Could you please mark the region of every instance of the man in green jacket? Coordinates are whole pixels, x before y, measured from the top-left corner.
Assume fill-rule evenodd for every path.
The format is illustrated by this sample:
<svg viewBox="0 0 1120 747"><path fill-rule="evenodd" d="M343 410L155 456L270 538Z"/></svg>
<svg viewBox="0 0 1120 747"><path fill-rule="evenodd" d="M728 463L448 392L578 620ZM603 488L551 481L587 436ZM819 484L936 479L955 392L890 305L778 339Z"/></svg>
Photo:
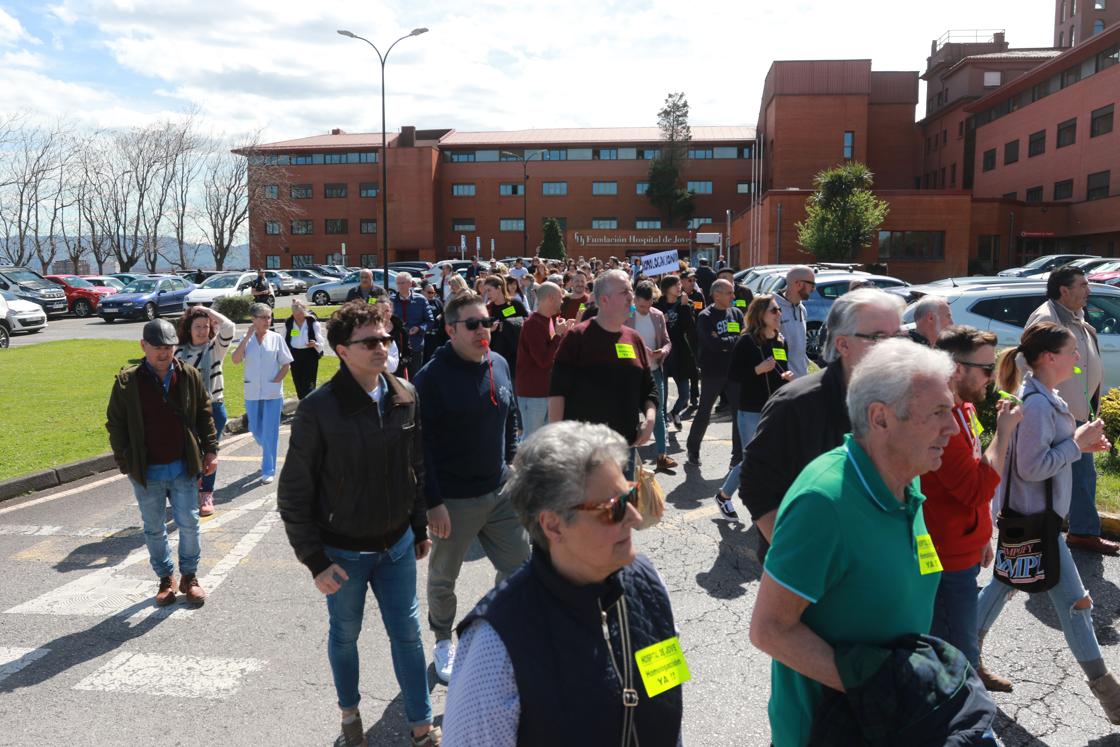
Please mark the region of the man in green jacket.
<svg viewBox="0 0 1120 747"><path fill-rule="evenodd" d="M151 566L161 581L155 603L163 607L176 601L174 569L165 523L165 510L169 499L179 535L179 590L193 606L203 604L206 596L196 577L201 552L197 490L198 475L212 473L217 467L218 440L211 415L210 398L198 370L173 358L178 339L174 328L167 320L155 319L144 326L141 345L145 358L140 364L123 368L115 379L108 404L106 424L114 457L122 474L128 475L140 509Z"/></svg>

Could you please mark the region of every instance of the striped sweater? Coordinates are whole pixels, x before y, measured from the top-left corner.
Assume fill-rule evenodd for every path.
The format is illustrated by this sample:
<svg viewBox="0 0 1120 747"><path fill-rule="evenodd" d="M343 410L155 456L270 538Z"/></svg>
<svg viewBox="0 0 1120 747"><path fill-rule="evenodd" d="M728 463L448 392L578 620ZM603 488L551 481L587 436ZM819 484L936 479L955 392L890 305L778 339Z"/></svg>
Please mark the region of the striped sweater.
<svg viewBox="0 0 1120 747"><path fill-rule="evenodd" d="M204 382L208 383L208 391L212 401L224 401L223 361L232 343L236 330L235 322L215 312L221 319L221 325L217 333L204 345L195 345L190 343L178 345L174 356L198 369L209 348L210 368L209 374L202 372Z"/></svg>

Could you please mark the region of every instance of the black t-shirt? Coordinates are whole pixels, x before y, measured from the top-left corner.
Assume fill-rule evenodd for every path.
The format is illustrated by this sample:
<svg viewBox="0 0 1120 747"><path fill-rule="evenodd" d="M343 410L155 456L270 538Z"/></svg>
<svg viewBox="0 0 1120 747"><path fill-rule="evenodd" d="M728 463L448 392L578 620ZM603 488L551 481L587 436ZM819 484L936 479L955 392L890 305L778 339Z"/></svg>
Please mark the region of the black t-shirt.
<svg viewBox="0 0 1120 747"><path fill-rule="evenodd" d="M252 282L250 286L252 295L256 296L261 295L271 295L271 284L267 278L257 277Z"/></svg>
<svg viewBox="0 0 1120 747"><path fill-rule="evenodd" d="M739 409L748 412L760 413L769 397L788 382L781 379L781 374L789 370L787 355L784 342L777 339L767 341L759 345L750 334L742 334L736 342L732 352L732 358L728 378L739 383ZM775 368L765 374L757 374L754 369L770 356L775 358Z"/></svg>
<svg viewBox="0 0 1120 747"><path fill-rule="evenodd" d="M521 301L516 299L512 299L508 302L498 305L491 303L487 305L487 312L489 316L498 320L498 329L492 332L491 339L491 349L506 358L512 372L516 372L516 363L521 327L528 313Z"/></svg>

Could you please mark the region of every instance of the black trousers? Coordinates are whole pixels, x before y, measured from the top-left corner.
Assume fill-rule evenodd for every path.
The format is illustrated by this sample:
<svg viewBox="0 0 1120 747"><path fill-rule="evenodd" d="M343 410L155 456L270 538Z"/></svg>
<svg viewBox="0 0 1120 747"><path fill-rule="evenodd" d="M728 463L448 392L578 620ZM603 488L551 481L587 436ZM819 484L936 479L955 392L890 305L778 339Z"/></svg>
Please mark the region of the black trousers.
<svg viewBox="0 0 1120 747"><path fill-rule="evenodd" d="M397 374L407 378L411 382L424 364L424 352L422 348L417 350L405 350L401 351L400 365Z"/></svg>
<svg viewBox="0 0 1120 747"><path fill-rule="evenodd" d="M699 406L693 417L687 442L687 452L692 453L699 453L700 447L710 422L712 409L718 397L723 394L730 406L733 442L731 464L738 464L742 458L742 447L737 425L737 418L733 417L738 412L739 392L739 385L728 381L727 376L717 377L701 376Z"/></svg>
<svg viewBox="0 0 1120 747"><path fill-rule="evenodd" d="M291 372L298 399L302 400L316 388L319 359L319 353L314 348L306 348L298 349L294 348L291 350L293 357L293 361L291 365Z"/></svg>

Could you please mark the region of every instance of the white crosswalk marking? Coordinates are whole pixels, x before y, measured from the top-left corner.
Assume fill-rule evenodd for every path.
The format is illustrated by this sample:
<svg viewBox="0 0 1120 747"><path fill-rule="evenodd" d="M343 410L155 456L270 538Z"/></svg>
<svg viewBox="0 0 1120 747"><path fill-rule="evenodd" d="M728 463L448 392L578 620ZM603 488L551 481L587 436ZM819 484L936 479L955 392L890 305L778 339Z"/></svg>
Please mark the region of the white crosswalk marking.
<svg viewBox="0 0 1120 747"><path fill-rule="evenodd" d="M129 693L156 696L215 699L224 699L239 690L243 676L262 669L265 663L261 660L186 656L171 656L136 653L121 653L74 686L75 690Z"/></svg>
<svg viewBox="0 0 1120 747"><path fill-rule="evenodd" d="M96 570L35 598L6 610L5 614L37 614L107 616L118 614L152 597L153 585L151 578L136 578L118 575L120 571L149 558L145 547L135 550L115 565ZM275 493L271 493L237 508L224 510L200 527L203 533L209 532L251 511L266 507L271 515L276 515L274 511ZM177 544L177 536L169 539L173 552Z"/></svg>
<svg viewBox="0 0 1120 747"><path fill-rule="evenodd" d="M9 676L19 671L33 662L49 653L49 649L41 648L28 648L6 647L0 646L0 683Z"/></svg>

